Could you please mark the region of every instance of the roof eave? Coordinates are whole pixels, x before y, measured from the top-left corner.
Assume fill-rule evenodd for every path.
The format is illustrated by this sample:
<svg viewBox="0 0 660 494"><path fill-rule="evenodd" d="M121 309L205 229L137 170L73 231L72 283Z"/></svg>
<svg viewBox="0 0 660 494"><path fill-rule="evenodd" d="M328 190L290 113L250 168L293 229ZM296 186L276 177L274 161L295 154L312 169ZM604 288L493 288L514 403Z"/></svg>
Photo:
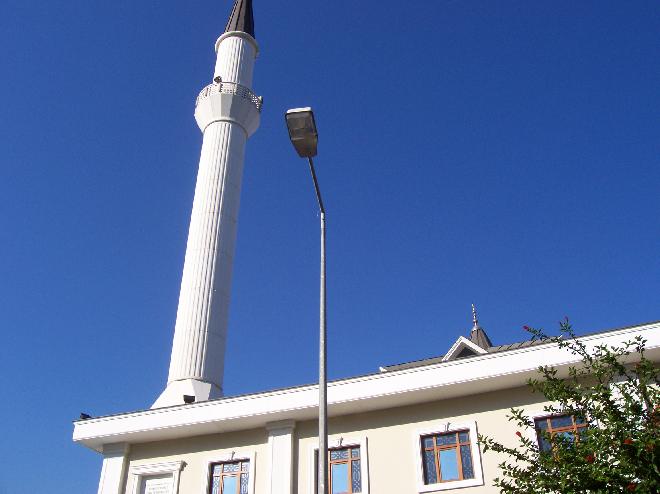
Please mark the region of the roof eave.
<svg viewBox="0 0 660 494"><path fill-rule="evenodd" d="M524 385L527 379L536 373L540 363L553 366L565 372L569 366L580 362L578 358L553 344L543 344L500 353L482 355L477 357L335 381L329 384L328 391L329 416L339 416L475 394ZM312 385L211 401L78 421L74 423L73 440L99 452L104 444L121 442L138 443L257 428L278 420L289 419L298 421L314 419L317 413L317 385ZM647 357L660 362L660 322L618 331L581 338L588 346L620 344L643 332L647 342Z"/></svg>

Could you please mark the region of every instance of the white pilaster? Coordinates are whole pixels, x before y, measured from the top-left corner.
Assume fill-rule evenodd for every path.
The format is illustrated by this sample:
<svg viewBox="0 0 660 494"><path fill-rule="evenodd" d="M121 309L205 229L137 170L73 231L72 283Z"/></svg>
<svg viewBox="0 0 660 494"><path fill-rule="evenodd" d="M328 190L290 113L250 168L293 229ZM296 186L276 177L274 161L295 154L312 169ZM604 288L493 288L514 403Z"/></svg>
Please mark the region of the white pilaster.
<svg viewBox="0 0 660 494"><path fill-rule="evenodd" d="M269 465L268 476L269 494L293 494L293 453L295 421L291 420L287 420L267 424L268 436Z"/></svg>
<svg viewBox="0 0 660 494"><path fill-rule="evenodd" d="M151 408L182 404L184 395L193 395L198 402L222 396L222 387L230 294L244 158L247 139L258 127L261 102L252 92L250 87L257 48L256 41L247 33L229 32L220 37L216 46L218 56L215 75L222 79L203 89L196 103L195 117L203 135L203 140L184 265L167 387Z"/></svg>
<svg viewBox="0 0 660 494"><path fill-rule="evenodd" d="M124 481L130 446L125 443L104 444L103 451L103 461L101 474L99 483L98 494L123 494Z"/></svg>

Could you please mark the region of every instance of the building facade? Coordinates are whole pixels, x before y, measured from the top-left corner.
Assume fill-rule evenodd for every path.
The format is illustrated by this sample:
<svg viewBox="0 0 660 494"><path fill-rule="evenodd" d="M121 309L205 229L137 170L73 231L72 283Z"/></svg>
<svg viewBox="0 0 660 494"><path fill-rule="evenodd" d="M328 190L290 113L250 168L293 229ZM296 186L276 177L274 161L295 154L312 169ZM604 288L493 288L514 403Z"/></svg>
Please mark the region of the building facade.
<svg viewBox="0 0 660 494"><path fill-rule="evenodd" d="M217 61L211 83L199 93L194 116L204 135L180 293L168 380L164 391L150 409L104 417L85 417L74 423L73 440L103 455L98 494L315 494L318 453L318 385L302 386L242 396L222 397L222 383L231 279L243 164L247 140L258 129L262 100L251 91L257 49L251 0L236 0L227 27L216 43ZM330 493L398 494L456 491L466 494L498 492L492 485L501 458L481 451L476 434L484 434L503 442L514 444L516 429L506 416L511 406L522 408L535 418L545 418L543 397L532 394L525 384L541 364L556 367L561 375L579 359L551 344L520 343L495 347L478 323L475 312L469 337L460 337L444 355L423 361L384 367L373 374L335 381L328 384ZM648 356L660 362L660 323L650 323L581 337L586 345L616 345L640 335L647 339ZM544 419L548 428L573 434L583 425L571 417L557 416Z"/></svg>
<svg viewBox="0 0 660 494"><path fill-rule="evenodd" d="M561 374L580 360L553 344L520 343L506 346L484 348L462 336L444 357L379 369L378 373L330 382L328 392L329 414L329 445L331 449L331 477L337 492L359 492L370 494L426 493L458 489L463 493L497 493L492 484L500 458L494 453L483 454L476 440L476 433L488 435L506 444L516 444L516 427L506 419L511 406L522 408L533 418L545 417L543 397L530 392L525 383L542 364L555 366ZM318 387L304 386L76 421L73 440L104 455L99 494L219 493L223 475L214 475L215 469L235 469L236 491L229 491L234 484L227 480L225 494L314 494L315 460L317 441ZM648 357L660 362L660 322L581 336L587 346L620 344L641 334L647 341ZM446 481L433 472L432 463L445 468Z"/></svg>

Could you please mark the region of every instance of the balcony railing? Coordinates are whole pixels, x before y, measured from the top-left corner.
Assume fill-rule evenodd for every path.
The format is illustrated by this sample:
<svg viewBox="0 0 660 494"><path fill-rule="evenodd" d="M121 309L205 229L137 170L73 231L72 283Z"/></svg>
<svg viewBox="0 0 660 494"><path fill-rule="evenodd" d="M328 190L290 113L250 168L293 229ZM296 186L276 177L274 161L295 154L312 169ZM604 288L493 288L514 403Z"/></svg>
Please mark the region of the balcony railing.
<svg viewBox="0 0 660 494"><path fill-rule="evenodd" d="M231 94L236 95L249 101L253 104L260 113L263 105L263 98L255 95L248 87L232 82L220 82L218 83L213 83L202 89L196 100L195 107L199 104L200 100L204 99L215 93Z"/></svg>

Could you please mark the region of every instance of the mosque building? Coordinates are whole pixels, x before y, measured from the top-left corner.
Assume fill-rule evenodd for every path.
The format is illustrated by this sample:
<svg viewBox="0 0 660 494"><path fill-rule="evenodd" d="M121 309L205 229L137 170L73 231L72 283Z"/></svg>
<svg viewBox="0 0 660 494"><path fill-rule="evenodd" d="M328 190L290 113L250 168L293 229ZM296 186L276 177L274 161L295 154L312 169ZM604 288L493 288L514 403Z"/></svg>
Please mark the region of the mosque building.
<svg viewBox="0 0 660 494"><path fill-rule="evenodd" d="M318 385L299 386L238 396L223 396L223 375L232 271L243 167L248 139L259 127L262 99L251 90L258 49L251 0L236 0L226 28L215 44L217 58L211 84L202 89L196 101L195 117L203 139L181 285L167 384L150 409L100 417L84 417L74 423L73 440L103 456L98 494L315 494L318 456ZM522 408L549 432L577 434L584 424L569 415L548 417L543 396L532 394L526 383L540 365L554 366L561 376L580 359L552 344L527 341L495 346L479 322L473 306L472 328L440 357L382 367L372 374L332 381L328 385L329 493L402 494L448 491L464 494L499 492L491 483L499 474L497 454L484 455L476 439L479 432L505 443L514 443L515 427L506 417L511 407ZM580 338L587 346L618 345L642 334L647 341L648 356L660 362L660 322L594 333Z"/></svg>

